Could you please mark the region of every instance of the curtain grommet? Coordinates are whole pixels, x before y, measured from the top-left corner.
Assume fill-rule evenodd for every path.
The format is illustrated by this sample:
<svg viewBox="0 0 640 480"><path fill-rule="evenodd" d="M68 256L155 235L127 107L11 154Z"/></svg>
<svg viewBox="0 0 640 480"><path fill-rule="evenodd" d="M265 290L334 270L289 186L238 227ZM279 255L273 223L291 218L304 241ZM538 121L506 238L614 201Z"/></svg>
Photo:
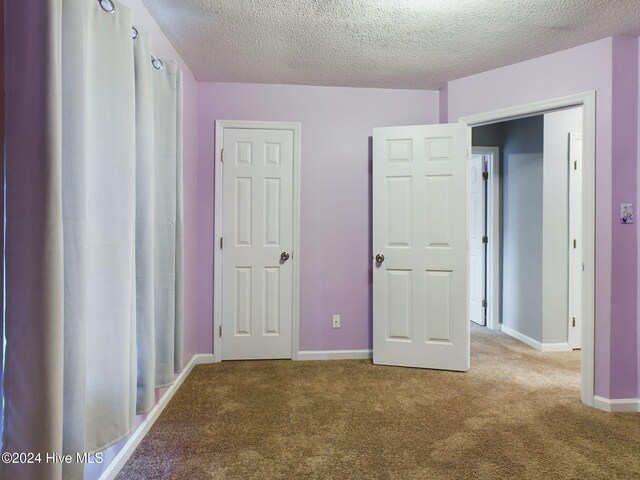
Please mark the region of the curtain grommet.
<svg viewBox="0 0 640 480"><path fill-rule="evenodd" d="M133 26L132 29L132 39L136 40L139 36L139 32L135 26Z"/></svg>
<svg viewBox="0 0 640 480"><path fill-rule="evenodd" d="M113 13L115 10L115 5L112 0L98 0L100 6L105 12L109 13Z"/></svg>
<svg viewBox="0 0 640 480"><path fill-rule="evenodd" d="M151 62L154 68L158 70L162 70L164 68L164 64L163 61L153 56L151 56Z"/></svg>

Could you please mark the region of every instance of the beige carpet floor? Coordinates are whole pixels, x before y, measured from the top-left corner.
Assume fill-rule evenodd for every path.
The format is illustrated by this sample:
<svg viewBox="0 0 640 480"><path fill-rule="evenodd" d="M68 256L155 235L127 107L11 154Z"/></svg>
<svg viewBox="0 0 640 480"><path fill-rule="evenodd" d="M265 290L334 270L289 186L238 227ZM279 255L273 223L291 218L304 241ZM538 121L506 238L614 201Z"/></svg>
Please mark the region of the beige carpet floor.
<svg viewBox="0 0 640 480"><path fill-rule="evenodd" d="M306 362L276 361L230 362L196 367L119 475L119 479L483 479L640 479L640 414L610 414L583 406L579 399L579 353L540 353L501 333L472 328L472 369L463 373L376 366L369 361L328 361Z"/></svg>

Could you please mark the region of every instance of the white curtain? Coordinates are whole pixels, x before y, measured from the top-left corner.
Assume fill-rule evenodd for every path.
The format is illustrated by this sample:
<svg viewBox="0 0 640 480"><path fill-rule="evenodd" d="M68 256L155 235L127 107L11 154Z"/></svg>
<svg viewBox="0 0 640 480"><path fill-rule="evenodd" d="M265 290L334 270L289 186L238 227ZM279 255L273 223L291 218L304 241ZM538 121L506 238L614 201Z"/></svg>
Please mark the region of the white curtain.
<svg viewBox="0 0 640 480"><path fill-rule="evenodd" d="M155 263L155 290L156 360L156 386L165 386L173 381L174 371L181 368L181 352L177 347L181 343L181 329L176 329L176 321L179 317L176 313L176 289L177 281L182 282L177 277L179 257L176 253L177 234L182 229L177 227L179 214L177 196L178 171L181 167L181 156L177 155L179 139L176 134L180 102L178 92L181 86L179 71L175 62L164 61L162 69L155 69L153 77L154 114L155 126L154 130L155 164L155 243L154 247Z"/></svg>
<svg viewBox="0 0 640 480"><path fill-rule="evenodd" d="M155 220L154 207L155 186L153 91L153 73L150 61L151 55L148 35L140 34L134 42L136 97L136 122L137 168L136 174L137 190L136 219L137 334L138 377L137 382L137 412L145 412L153 406L155 399L154 393L155 385L155 333L154 258L154 238Z"/></svg>
<svg viewBox="0 0 640 480"><path fill-rule="evenodd" d="M147 35L142 33L134 40L136 93L137 179L136 255L137 275L138 387L137 412L147 412L154 404L154 389L173 383L174 375L183 369L182 333L183 313L183 257L182 156L182 86L181 73L175 62L159 59L152 56Z"/></svg>
<svg viewBox="0 0 640 480"><path fill-rule="evenodd" d="M131 432L136 412L145 411L153 404L155 386L168 384L182 367L182 224L181 91L180 72L173 62L165 61L162 70L152 67L148 38L142 35L133 41L131 11L114 1L114 12L105 13L98 0L7 0L5 4L6 36L6 196L6 357L5 362L3 451L72 454L103 450ZM83 465L44 462L0 465L1 478L83 478Z"/></svg>

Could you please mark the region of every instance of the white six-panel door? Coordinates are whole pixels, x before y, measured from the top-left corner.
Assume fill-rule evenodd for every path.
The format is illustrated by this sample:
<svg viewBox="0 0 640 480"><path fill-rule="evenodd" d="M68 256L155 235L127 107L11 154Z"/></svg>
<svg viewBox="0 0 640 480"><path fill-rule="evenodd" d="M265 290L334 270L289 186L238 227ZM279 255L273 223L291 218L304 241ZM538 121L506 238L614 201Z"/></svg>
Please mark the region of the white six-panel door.
<svg viewBox="0 0 640 480"><path fill-rule="evenodd" d="M468 312L467 181L468 126L460 124L374 128L373 205L373 254L373 282L374 336L373 355L374 363L379 364L466 371L470 363L470 345Z"/></svg>
<svg viewBox="0 0 640 480"><path fill-rule="evenodd" d="M221 252L222 268L222 360L241 359L271 359L292 357L292 302L293 280L292 258L293 234L293 178L294 134L292 130L233 128L223 128L222 188L223 192L222 224L223 240Z"/></svg>
<svg viewBox="0 0 640 480"><path fill-rule="evenodd" d="M480 154L472 154L470 162L469 183L470 187L469 200L469 316L471 321L480 325L485 325L485 319L483 302L485 298L484 286L485 282L485 244L483 243L485 219L484 182L483 176L484 164L484 156Z"/></svg>

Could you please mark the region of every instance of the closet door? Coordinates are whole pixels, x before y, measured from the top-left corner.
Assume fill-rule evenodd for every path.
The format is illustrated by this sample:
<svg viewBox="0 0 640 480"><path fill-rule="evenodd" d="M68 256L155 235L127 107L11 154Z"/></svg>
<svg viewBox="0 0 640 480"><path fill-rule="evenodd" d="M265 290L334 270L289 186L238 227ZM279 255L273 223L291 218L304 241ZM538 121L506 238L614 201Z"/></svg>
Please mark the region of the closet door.
<svg viewBox="0 0 640 480"><path fill-rule="evenodd" d="M291 129L224 128L223 136L224 160L222 164L223 186L222 301L222 360L292 358L293 258L293 215L294 133Z"/></svg>

